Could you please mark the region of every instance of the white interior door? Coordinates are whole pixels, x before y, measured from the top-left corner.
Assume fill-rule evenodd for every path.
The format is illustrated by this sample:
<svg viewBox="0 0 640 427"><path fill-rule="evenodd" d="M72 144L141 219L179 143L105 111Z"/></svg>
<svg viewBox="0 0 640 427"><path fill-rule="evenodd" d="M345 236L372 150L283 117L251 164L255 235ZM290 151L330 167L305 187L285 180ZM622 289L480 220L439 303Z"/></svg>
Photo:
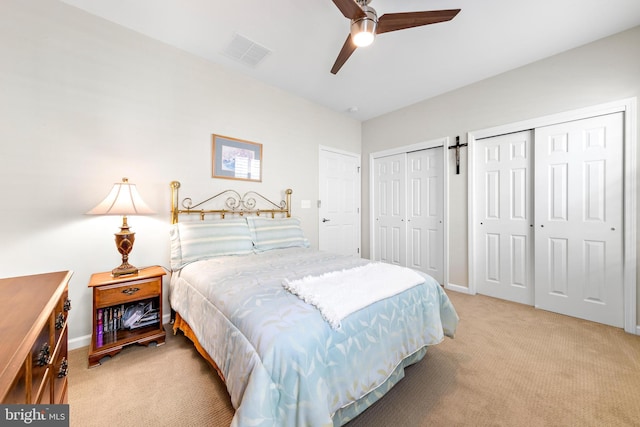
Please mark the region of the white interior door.
<svg viewBox="0 0 640 427"><path fill-rule="evenodd" d="M405 266L406 260L406 154L403 153L374 159L374 203L375 237L374 260Z"/></svg>
<svg viewBox="0 0 640 427"><path fill-rule="evenodd" d="M623 327L623 217L623 113L617 113L535 129L535 165L536 187L542 190L536 192L535 209L536 307L619 327Z"/></svg>
<svg viewBox="0 0 640 427"><path fill-rule="evenodd" d="M319 206L319 249L342 254L360 256L360 190L361 186L360 173L360 156L355 154L339 152L321 148L320 153L319 181L320 185L319 192L320 199Z"/></svg>
<svg viewBox="0 0 640 427"><path fill-rule="evenodd" d="M477 291L482 294L526 304L533 305L534 297L532 274L532 227L533 221L531 167L531 153L532 130L477 140L478 159L475 176L476 193L475 204L477 224L475 242Z"/></svg>
<svg viewBox="0 0 640 427"><path fill-rule="evenodd" d="M442 284L444 280L443 263L443 228L444 202L443 146L407 153L407 205L407 266L424 272L430 275Z"/></svg>

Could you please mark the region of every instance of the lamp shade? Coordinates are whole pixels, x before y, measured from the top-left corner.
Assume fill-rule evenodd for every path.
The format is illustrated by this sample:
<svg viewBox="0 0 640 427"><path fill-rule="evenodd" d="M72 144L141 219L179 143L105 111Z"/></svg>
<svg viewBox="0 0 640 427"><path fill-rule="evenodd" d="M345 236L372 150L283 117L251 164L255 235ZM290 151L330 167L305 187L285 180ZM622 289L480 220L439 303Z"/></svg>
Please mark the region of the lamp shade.
<svg viewBox="0 0 640 427"><path fill-rule="evenodd" d="M141 198L134 184L129 183L127 178L123 178L121 183L115 183L110 192L105 199L87 213L93 215L142 215L155 213Z"/></svg>
<svg viewBox="0 0 640 427"><path fill-rule="evenodd" d="M121 183L115 183L112 189L105 199L87 213L93 215L121 215L123 220L120 231L121 232L115 233L115 240L118 251L122 256L122 264L111 271L114 277L138 273L138 268L130 264L128 261L129 254L132 250L135 239L135 233L131 232L127 220L127 215L141 215L154 213L144 202L138 193L135 185L129 183L127 178L123 178Z"/></svg>

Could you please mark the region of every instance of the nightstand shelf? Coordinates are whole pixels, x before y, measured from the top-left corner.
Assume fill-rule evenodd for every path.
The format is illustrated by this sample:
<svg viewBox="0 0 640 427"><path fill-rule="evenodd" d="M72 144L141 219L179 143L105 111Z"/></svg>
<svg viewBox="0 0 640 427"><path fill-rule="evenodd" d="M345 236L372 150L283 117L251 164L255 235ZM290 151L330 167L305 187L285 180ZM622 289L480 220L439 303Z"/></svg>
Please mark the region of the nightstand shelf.
<svg viewBox="0 0 640 427"><path fill-rule="evenodd" d="M147 345L153 341L159 345L164 343L166 334L162 322L162 278L166 273L162 267L156 266L140 270L136 275L113 277L110 272L97 273L92 275L88 286L93 289L93 308L92 312L93 322L92 337L88 359L90 368L99 365L102 358L115 355L121 351L123 347L132 344L138 344ZM145 321L144 326L136 327L138 323L128 324L127 320L131 318L130 313L137 311L139 315L135 319L146 313L145 318L138 321Z"/></svg>

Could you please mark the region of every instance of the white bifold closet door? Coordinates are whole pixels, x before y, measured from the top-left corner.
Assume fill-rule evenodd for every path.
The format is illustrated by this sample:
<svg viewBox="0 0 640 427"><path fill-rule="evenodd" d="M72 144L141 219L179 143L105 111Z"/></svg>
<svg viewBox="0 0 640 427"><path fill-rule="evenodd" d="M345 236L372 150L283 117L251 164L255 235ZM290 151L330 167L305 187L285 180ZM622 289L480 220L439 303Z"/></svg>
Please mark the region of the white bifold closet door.
<svg viewBox="0 0 640 427"><path fill-rule="evenodd" d="M374 227L375 239L374 256L375 260L402 266L406 266L406 155L404 153L395 155L378 158L374 160L374 187L375 191L374 210L375 223Z"/></svg>
<svg viewBox="0 0 640 427"><path fill-rule="evenodd" d="M444 213L443 176L443 146L422 150L407 153L407 251L407 266L425 272L442 284L444 279L443 268L443 241L444 237L443 218Z"/></svg>
<svg viewBox="0 0 640 427"><path fill-rule="evenodd" d="M406 266L428 273L440 283L444 281L443 263L444 227L443 221L444 207L443 146L388 156L374 159L374 234L374 259L398 265Z"/></svg>
<svg viewBox="0 0 640 427"><path fill-rule="evenodd" d="M536 193L535 206L535 274L536 280L535 297L536 307L618 327L624 326L623 308L623 113L615 113L536 129L535 160Z"/></svg>
<svg viewBox="0 0 640 427"><path fill-rule="evenodd" d="M532 130L477 140L478 154L476 173L475 217L477 221L474 252L476 256L476 284L479 293L536 306L551 311L619 327L624 327L623 308L623 113L616 113L542 127Z"/></svg>
<svg viewBox="0 0 640 427"><path fill-rule="evenodd" d="M475 203L478 222L475 252L477 256L477 291L482 294L530 305L534 302L532 255L533 250L532 231L533 218L531 168L532 130L477 140L479 159L475 175L477 192Z"/></svg>

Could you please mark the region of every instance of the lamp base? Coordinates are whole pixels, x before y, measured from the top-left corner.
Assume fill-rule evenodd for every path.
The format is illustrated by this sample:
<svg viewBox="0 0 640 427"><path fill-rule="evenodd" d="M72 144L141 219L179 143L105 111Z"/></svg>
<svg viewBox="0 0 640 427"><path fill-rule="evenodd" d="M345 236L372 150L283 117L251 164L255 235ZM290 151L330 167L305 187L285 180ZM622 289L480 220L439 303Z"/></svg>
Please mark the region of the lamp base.
<svg viewBox="0 0 640 427"><path fill-rule="evenodd" d="M133 247L135 239L135 233L130 232L126 216L123 216L123 223L120 232L115 233L115 240L118 251L122 256L122 261L121 265L112 270L112 277L118 277L124 275L132 275L138 273L138 268L131 265L128 261L128 256Z"/></svg>
<svg viewBox="0 0 640 427"><path fill-rule="evenodd" d="M137 267L133 266L128 263L124 263L119 266L113 269L112 272L112 277L117 277L125 275L131 275L138 274L139 271Z"/></svg>

